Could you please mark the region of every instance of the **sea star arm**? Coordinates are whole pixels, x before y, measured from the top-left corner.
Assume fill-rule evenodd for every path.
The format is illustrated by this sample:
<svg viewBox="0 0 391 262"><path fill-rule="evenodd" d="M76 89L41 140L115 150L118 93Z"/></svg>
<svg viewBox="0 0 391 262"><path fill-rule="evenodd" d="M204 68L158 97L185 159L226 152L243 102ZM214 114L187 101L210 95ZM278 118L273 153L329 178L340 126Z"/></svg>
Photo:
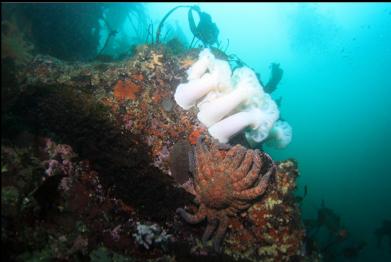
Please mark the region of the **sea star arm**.
<svg viewBox="0 0 391 262"><path fill-rule="evenodd" d="M213 243L214 250L217 252L219 252L221 247L221 243L224 237L224 235L226 232L228 225L228 217L224 216L224 217L220 219L218 228L217 228Z"/></svg>
<svg viewBox="0 0 391 262"><path fill-rule="evenodd" d="M239 181L245 177L247 175L253 161L254 150L248 150L247 151L243 160L233 173L232 176L233 183Z"/></svg>
<svg viewBox="0 0 391 262"><path fill-rule="evenodd" d="M235 213L239 210L244 210L248 208L249 208L250 204L251 205L250 203L242 202L238 200L237 200L232 204L232 208L234 208L235 212Z"/></svg>
<svg viewBox="0 0 391 262"><path fill-rule="evenodd" d="M195 152L196 158L195 157L196 165L197 167L202 166L205 164L209 155L209 152L207 148L203 142L201 138L199 138L196 144L195 148Z"/></svg>
<svg viewBox="0 0 391 262"><path fill-rule="evenodd" d="M228 170L236 170L241 164L246 154L246 149L244 148L240 148L240 150L232 157L230 157L228 165Z"/></svg>
<svg viewBox="0 0 391 262"><path fill-rule="evenodd" d="M210 220L208 219L207 227L206 228L202 238L202 241L205 245L210 238L213 233L217 227L218 223L218 220L216 219L212 219Z"/></svg>
<svg viewBox="0 0 391 262"><path fill-rule="evenodd" d="M272 173L274 169L275 168L272 168L262 177L259 183L256 187L239 192L234 192L234 196L236 199L243 200L251 200L256 198L262 195L265 191L267 187L269 180L270 176Z"/></svg>
<svg viewBox="0 0 391 262"><path fill-rule="evenodd" d="M196 171L195 180L196 178L196 184L201 184L201 181L203 181L207 180L206 174L211 173L207 171L209 167L208 161L210 153L200 138L197 142L195 150L196 155L195 159Z"/></svg>
<svg viewBox="0 0 391 262"><path fill-rule="evenodd" d="M246 173L247 174L245 177L233 184L234 190L239 192L244 190L248 188L253 185L258 178L259 177L259 173L261 169L262 162L261 158L259 154L255 152L253 155L253 164L251 169L250 172Z"/></svg>
<svg viewBox="0 0 391 262"><path fill-rule="evenodd" d="M233 147L227 152L225 157L222 163L222 166L229 167L231 167L233 163L233 160L237 159L240 161L241 161L246 151L245 150L241 145L238 144ZM240 162L239 162L235 168L238 167Z"/></svg>
<svg viewBox="0 0 391 262"><path fill-rule="evenodd" d="M202 221L206 216L206 209L201 205L197 213L193 215L188 213L182 208L178 208L176 211L186 222L192 224L196 224Z"/></svg>

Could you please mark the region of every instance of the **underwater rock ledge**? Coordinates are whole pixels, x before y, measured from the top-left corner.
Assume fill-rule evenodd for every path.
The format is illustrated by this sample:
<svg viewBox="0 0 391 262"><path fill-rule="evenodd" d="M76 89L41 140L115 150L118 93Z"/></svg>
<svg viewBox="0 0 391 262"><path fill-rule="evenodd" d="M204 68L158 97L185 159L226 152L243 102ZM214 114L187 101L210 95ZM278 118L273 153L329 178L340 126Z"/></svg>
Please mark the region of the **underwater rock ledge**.
<svg viewBox="0 0 391 262"><path fill-rule="evenodd" d="M184 111L172 100L177 85L186 79L186 70L197 60L198 50L192 50L180 56L174 55L163 46L152 46L144 45L138 47L134 56L128 60L115 63L66 63L48 56L36 56L32 63L18 71L5 82L6 90L18 93L2 107L2 128L5 134L2 146L2 160L6 143L10 151L19 150L16 141L20 141L21 129L36 137L50 137L56 143L69 145L79 157L71 158L75 166L82 165L80 161L89 161L88 173L93 175L87 176L80 174L72 178L71 189L84 194L98 195L98 184L89 187L84 183L99 178L104 193L99 193L101 198L108 201L105 207L98 205L94 207L98 213L95 218L102 224L88 225L87 215L77 206L70 211L70 217L80 217L86 230L81 230L78 235L68 235L60 223L48 230L44 227L53 217L53 210L62 213L49 203L47 214L42 214L46 220L37 230L57 239L64 235L69 237L55 243L78 247L73 253L51 254L52 258L73 258L77 256L129 256L138 260L149 259L184 260L205 258L214 259L253 261L282 261L305 260L304 245L304 228L301 221L300 210L294 196L298 172L296 163L292 160L276 163L277 171L272 177L264 195L252 203L248 209L236 216L230 218L221 254L214 254L209 242L205 247L200 241L206 224L189 225L176 215L174 209L185 206L192 214L197 210L189 184L192 174L192 164L186 164L193 146L201 135L212 141L203 125L199 123L195 110ZM40 182L38 187L45 185L58 193L57 186L66 175L62 170L59 179L49 179L55 186ZM24 221L26 213L11 213L7 215L9 220ZM10 246L33 239L16 239L13 243L9 237L2 240ZM33 227L23 223L17 228L18 232L34 231ZM118 210L103 220L104 212L98 212L100 208L104 210ZM30 243L29 249L41 249L43 245ZM234 141L246 145L238 136ZM28 151L28 155L40 158L33 152ZM7 166L17 166L10 159ZM5 225L5 232L10 232L10 225ZM65 206L71 201L65 197ZM58 194L63 197L64 192L60 190ZM8 187L14 182L11 178ZM32 148L40 147L37 143ZM53 199L64 199L58 196ZM17 192L23 191L16 187Z"/></svg>

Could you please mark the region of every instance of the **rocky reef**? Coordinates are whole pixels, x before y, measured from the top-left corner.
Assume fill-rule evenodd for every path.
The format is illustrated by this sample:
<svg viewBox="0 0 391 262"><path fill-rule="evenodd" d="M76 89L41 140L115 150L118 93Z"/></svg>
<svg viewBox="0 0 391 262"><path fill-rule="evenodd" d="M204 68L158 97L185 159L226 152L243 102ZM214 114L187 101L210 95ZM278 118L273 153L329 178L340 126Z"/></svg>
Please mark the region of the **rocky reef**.
<svg viewBox="0 0 391 262"><path fill-rule="evenodd" d="M163 45L139 45L129 59L116 62L67 63L48 56L36 55L29 64L14 70L2 68L2 96L8 98L2 106L2 244L6 247L2 257L18 261L34 258L66 260L88 259L95 261L107 259L131 261L196 261L200 259L234 261L317 261L306 257L304 245L305 232L298 204L293 196L299 171L294 160L273 163L274 168L261 192L251 195L243 208L235 208L228 212L219 252L212 247L211 241L201 241L207 223L202 221L195 225L188 224L175 212L177 208L185 208L188 213L195 214L200 203L194 188L195 171L198 167L194 149L201 136L211 145L214 140L198 120L195 108L185 111L174 102L175 88L186 79L186 71L196 60L200 50L193 49L178 55ZM251 184L256 183L259 174L267 174L271 164L264 164L257 172ZM234 141L241 144L243 156L251 150L239 135ZM229 154L224 146L214 149L221 155ZM241 202L229 201L230 205L241 206ZM242 187L238 194L245 192Z"/></svg>

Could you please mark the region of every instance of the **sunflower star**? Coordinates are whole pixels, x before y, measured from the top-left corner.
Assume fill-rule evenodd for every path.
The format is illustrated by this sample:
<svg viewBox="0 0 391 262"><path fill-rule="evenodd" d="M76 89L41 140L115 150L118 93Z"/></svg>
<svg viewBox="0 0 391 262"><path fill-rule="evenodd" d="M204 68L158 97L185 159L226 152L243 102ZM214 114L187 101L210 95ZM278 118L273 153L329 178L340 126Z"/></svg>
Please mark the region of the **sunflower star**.
<svg viewBox="0 0 391 262"><path fill-rule="evenodd" d="M228 150L228 152L221 152L214 143L209 150L200 138L196 144L195 155L196 173L194 177L194 185L196 200L200 205L198 211L194 214L190 214L181 208L177 208L177 213L187 222L191 224L196 224L207 218L207 226L203 235L202 240L205 244L216 230L213 242L214 251L220 252L221 244L229 223L229 217L233 217L238 213L246 210L251 206L252 202L263 194L266 189L271 175L275 169L273 161L272 166L263 177L260 173L262 165L261 153L257 150L248 150L241 145L237 145ZM267 157L271 160L266 154L263 155Z"/></svg>

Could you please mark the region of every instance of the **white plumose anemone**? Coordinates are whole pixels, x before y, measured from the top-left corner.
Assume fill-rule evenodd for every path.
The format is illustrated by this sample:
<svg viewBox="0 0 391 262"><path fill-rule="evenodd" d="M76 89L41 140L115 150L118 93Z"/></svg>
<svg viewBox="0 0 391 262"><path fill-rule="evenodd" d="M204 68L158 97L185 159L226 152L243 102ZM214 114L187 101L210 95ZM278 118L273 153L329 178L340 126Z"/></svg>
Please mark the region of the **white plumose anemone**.
<svg viewBox="0 0 391 262"><path fill-rule="evenodd" d="M260 84L258 79L254 71L247 67L243 67L236 69L233 73L232 77L232 81L233 85L237 88L243 87L247 87L244 89L251 89L252 91L252 97L246 101L246 104L250 106L256 106L261 102L263 97L265 93L261 84Z"/></svg>
<svg viewBox="0 0 391 262"><path fill-rule="evenodd" d="M198 76L198 73L202 71L204 73L198 78L193 77L189 82L182 84L178 86L174 95L174 98L178 105L180 105L183 109L187 110L194 106L201 99L208 94L212 92L220 93L232 89L231 82L231 70L228 62L221 60L217 59L213 59L213 67L211 64L207 73L207 67L204 72L201 67L203 64L197 64L198 60L193 66L197 66L191 73ZM193 72L195 70L197 74Z"/></svg>
<svg viewBox="0 0 391 262"><path fill-rule="evenodd" d="M204 101L198 105L200 111L197 116L200 121L208 127L216 123L225 117L231 114L243 104L248 106L254 104L259 104L264 94L261 86L258 81L254 81L250 72L251 70L247 68L236 69L234 73L237 75L237 80L235 83L234 89L228 93L219 95L214 95L212 99L208 99L208 101Z"/></svg>
<svg viewBox="0 0 391 262"><path fill-rule="evenodd" d="M261 108L254 107L249 110L239 112L227 117L211 126L208 130L211 135L222 143L227 143L231 137L248 128L245 133L245 136L248 142L252 145L262 142L268 137L269 133L272 128L274 123L279 118L279 112L277 106L267 93L264 97L266 98Z"/></svg>
<svg viewBox="0 0 391 262"><path fill-rule="evenodd" d="M277 105L274 101L269 94L264 94L264 98L259 106L259 109L262 113L258 117L260 123L258 127L249 130L245 132L246 139L251 145L259 143L265 140L269 134L272 127L279 117L279 111Z"/></svg>
<svg viewBox="0 0 391 262"><path fill-rule="evenodd" d="M196 105L199 107L198 119L209 128L208 130L211 135L222 143L227 143L231 137L244 130L246 138L250 145L255 145L261 142L266 141L270 144L280 148L286 146L290 142L292 135L292 128L285 121L276 121L279 117L279 111L275 102L269 94L265 93L254 71L247 67L238 68L232 73L231 69L227 61L216 59L208 48L200 52L199 59L187 72L189 82L178 86L174 95L175 100L183 109L187 110Z"/></svg>
<svg viewBox="0 0 391 262"><path fill-rule="evenodd" d="M292 138L292 127L285 121L278 120L274 125L271 130L268 137L265 142L267 145L272 147L279 148L283 148L285 147L291 142Z"/></svg>
<svg viewBox="0 0 391 262"><path fill-rule="evenodd" d="M200 99L209 93L213 88L217 86L217 82L215 76L209 73L205 73L201 78L193 80L187 83L180 84L177 88L175 93L174 98L178 105L182 107L183 109L187 110L194 106L197 102Z"/></svg>
<svg viewBox="0 0 391 262"><path fill-rule="evenodd" d="M187 80L191 80L198 79L209 69L213 67L215 60L215 56L211 53L210 49L207 48L200 52L199 57L199 58L187 71L188 76Z"/></svg>
<svg viewBox="0 0 391 262"><path fill-rule="evenodd" d="M237 134L244 129L249 126L255 128L260 124L257 117L263 113L259 109L255 108L248 111L239 112L228 117L222 120L211 126L208 130L211 135L222 143L227 143L231 137Z"/></svg>

